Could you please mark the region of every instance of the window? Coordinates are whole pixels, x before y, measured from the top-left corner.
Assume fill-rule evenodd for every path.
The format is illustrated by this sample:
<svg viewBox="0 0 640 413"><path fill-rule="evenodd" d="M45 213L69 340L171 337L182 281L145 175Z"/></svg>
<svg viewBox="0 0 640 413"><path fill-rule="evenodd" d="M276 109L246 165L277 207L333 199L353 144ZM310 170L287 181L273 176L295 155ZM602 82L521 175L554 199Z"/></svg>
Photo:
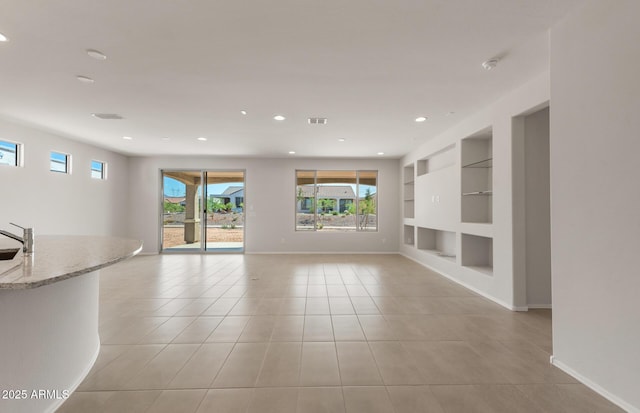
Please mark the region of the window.
<svg viewBox="0 0 640 413"><path fill-rule="evenodd" d="M305 231L344 232L367 231L377 231L377 171L330 171L296 170L296 231Z"/></svg>
<svg viewBox="0 0 640 413"><path fill-rule="evenodd" d="M104 162L92 160L91 163L91 177L95 179L104 180L106 179L106 165Z"/></svg>
<svg viewBox="0 0 640 413"><path fill-rule="evenodd" d="M21 166L20 158L21 154L21 149L22 145L12 142L0 140L0 164L14 166Z"/></svg>
<svg viewBox="0 0 640 413"><path fill-rule="evenodd" d="M67 154L52 151L50 158L50 171L63 173L67 174L70 173L70 160L71 156Z"/></svg>

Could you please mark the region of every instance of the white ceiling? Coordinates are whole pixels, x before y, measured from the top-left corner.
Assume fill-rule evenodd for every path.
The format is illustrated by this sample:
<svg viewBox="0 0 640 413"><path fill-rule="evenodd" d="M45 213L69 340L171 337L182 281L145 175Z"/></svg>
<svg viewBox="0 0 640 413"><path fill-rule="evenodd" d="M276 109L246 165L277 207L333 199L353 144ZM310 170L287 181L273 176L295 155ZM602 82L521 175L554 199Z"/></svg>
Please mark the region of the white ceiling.
<svg viewBox="0 0 640 413"><path fill-rule="evenodd" d="M50 131L127 154L201 154L279 157L296 150L296 156L343 157L376 157L379 151L387 157L398 157L549 67L547 28L581 0L281 0L259 1L225 0L1 0L0 29L11 41L0 44L0 116L25 122ZM492 72L483 70L480 63L495 56L503 56L498 66ZM121 114L124 120L100 120L89 115L94 112ZM109 58L102 62L86 56L86 48L103 51ZM328 125L308 125L307 117L328 117ZM95 78L95 84L84 84L75 79L78 74ZM430 117L424 124L413 121L420 114ZM280 122L272 119L278 113L288 118ZM195 140L206 136L206 143Z"/></svg>

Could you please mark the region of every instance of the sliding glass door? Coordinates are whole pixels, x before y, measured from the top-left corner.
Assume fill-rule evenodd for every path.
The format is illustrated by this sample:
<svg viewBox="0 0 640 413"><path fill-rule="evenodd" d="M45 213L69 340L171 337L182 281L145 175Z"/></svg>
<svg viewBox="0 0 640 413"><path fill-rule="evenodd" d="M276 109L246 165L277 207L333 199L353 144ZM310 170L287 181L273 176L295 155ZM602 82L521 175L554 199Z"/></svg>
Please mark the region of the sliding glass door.
<svg viewBox="0 0 640 413"><path fill-rule="evenodd" d="M242 252L244 248L244 171L188 170L163 170L162 175L162 203L161 248L163 252L172 251L181 252Z"/></svg>

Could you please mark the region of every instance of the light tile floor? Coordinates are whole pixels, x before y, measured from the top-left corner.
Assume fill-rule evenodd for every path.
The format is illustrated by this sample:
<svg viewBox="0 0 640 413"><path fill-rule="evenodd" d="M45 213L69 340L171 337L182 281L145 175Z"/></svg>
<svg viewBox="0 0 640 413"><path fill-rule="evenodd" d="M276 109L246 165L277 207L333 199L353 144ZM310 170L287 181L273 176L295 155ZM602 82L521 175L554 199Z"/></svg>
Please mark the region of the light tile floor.
<svg viewBox="0 0 640 413"><path fill-rule="evenodd" d="M622 411L549 363L551 348L551 315L549 311L511 312L398 255L162 255L137 257L101 271L100 318L101 353L91 373L58 412L241 413L334 412L338 413L481 412L616 412Z"/></svg>

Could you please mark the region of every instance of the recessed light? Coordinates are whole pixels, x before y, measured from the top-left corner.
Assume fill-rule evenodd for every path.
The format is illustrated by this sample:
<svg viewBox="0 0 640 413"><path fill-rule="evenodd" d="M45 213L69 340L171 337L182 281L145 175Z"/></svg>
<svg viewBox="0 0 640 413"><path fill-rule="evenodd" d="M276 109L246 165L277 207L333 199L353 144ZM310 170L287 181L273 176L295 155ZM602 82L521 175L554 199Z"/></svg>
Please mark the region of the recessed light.
<svg viewBox="0 0 640 413"><path fill-rule="evenodd" d="M379 152L376 154L380 156L384 155L384 152Z"/></svg>
<svg viewBox="0 0 640 413"><path fill-rule="evenodd" d="M288 153L292 155L296 153L295 151L289 151Z"/></svg>
<svg viewBox="0 0 640 413"><path fill-rule="evenodd" d="M423 116L420 116L415 119L415 122L423 122L427 120L427 117Z"/></svg>
<svg viewBox="0 0 640 413"><path fill-rule="evenodd" d="M446 113L446 116L451 116L455 114L455 113L456 112L450 111Z"/></svg>
<svg viewBox="0 0 640 413"><path fill-rule="evenodd" d="M197 140L200 141L207 141L207 138L205 137L198 137Z"/></svg>
<svg viewBox="0 0 640 413"><path fill-rule="evenodd" d="M89 56L97 60L105 60L107 59L106 55L99 51L94 49L87 49L86 52Z"/></svg>
<svg viewBox="0 0 640 413"><path fill-rule="evenodd" d="M338 141L340 142L344 142L347 140L344 138L339 138Z"/></svg>
<svg viewBox="0 0 640 413"><path fill-rule="evenodd" d="M81 75L77 75L79 76L76 76L77 80L81 82L86 84L90 84L94 83L94 79L91 78L86 76Z"/></svg>
<svg viewBox="0 0 640 413"><path fill-rule="evenodd" d="M0 42L7 42L8 40L8 39L4 34L0 33Z"/></svg>
<svg viewBox="0 0 640 413"><path fill-rule="evenodd" d="M122 139L127 140L133 140L133 138L129 136L123 136Z"/></svg>
<svg viewBox="0 0 640 413"><path fill-rule="evenodd" d="M286 119L283 115L275 115L273 118L273 119L278 121L282 121Z"/></svg>
<svg viewBox="0 0 640 413"><path fill-rule="evenodd" d="M242 110L239 112L243 115L247 115L248 112L246 110Z"/></svg>
<svg viewBox="0 0 640 413"><path fill-rule="evenodd" d="M171 139L168 137L162 137L161 139L164 141L168 141Z"/></svg>

